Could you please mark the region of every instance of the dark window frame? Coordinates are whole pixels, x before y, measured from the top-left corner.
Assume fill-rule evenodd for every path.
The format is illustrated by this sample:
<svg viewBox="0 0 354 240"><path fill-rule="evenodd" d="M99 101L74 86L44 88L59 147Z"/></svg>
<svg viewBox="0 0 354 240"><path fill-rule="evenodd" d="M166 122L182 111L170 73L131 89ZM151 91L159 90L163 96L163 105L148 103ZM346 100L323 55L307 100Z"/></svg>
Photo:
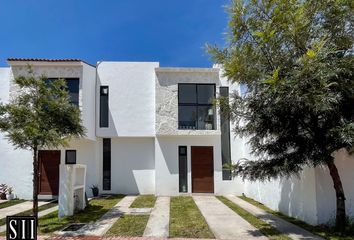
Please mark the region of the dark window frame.
<svg viewBox="0 0 354 240"><path fill-rule="evenodd" d="M66 150L65 153L65 164L76 164L77 162L77 151L75 150ZM75 153L75 161L73 162L69 162L68 159L68 153L69 153L71 152Z"/></svg>
<svg viewBox="0 0 354 240"><path fill-rule="evenodd" d="M178 146L178 155L179 179L179 192L188 192L188 150L187 146ZM185 164L185 169L184 176L181 176L181 161L182 161L181 157L185 157L185 161L184 166ZM185 185L186 189L184 191L183 189L183 185L181 185L182 183L181 178L184 177L185 179ZM181 153L181 149L185 149L185 154L183 154Z"/></svg>
<svg viewBox="0 0 354 240"><path fill-rule="evenodd" d="M103 159L102 164L103 162L102 171L102 184L103 190L111 191L111 180L112 174L111 155L111 139L109 138L103 138L102 143L103 153L102 157Z"/></svg>
<svg viewBox="0 0 354 240"><path fill-rule="evenodd" d="M197 107L212 107L213 111L213 115L212 128L211 130L216 130L216 110L215 106L211 103L207 104L203 103L198 103L198 86L205 85L214 87L214 100L216 96L216 84L212 83L178 83L178 110L179 112L179 107L188 106L195 107L196 109L196 128L191 130L206 130L208 129L201 128L200 129L198 125L199 108ZM180 89L181 85L195 85L196 93L196 103L181 103L180 100ZM178 129L181 130L190 130L192 129L181 128L179 118L178 121Z"/></svg>
<svg viewBox="0 0 354 240"><path fill-rule="evenodd" d="M105 85L101 85L103 86L100 86L100 101L99 120L99 124L100 128L108 128L109 126L109 86ZM107 93L105 95L103 91L105 89L106 89L107 89ZM104 105L105 103L105 107Z"/></svg>
<svg viewBox="0 0 354 240"><path fill-rule="evenodd" d="M222 165L226 164L230 164L232 163L231 158L231 144L230 137L231 139L230 132L230 117L228 113L228 115L222 114L220 114L220 120L221 140L221 145L222 161ZM222 169L222 177L223 181L232 180L232 175L231 170L226 169ZM229 87L219 87L220 96L229 98ZM221 109L222 113L223 109Z"/></svg>

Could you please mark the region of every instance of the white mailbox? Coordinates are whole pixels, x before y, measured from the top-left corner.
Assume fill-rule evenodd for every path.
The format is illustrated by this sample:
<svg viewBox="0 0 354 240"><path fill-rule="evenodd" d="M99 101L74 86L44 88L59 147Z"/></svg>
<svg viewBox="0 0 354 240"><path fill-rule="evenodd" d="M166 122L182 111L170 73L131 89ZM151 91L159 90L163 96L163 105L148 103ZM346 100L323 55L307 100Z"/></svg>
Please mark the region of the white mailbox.
<svg viewBox="0 0 354 240"><path fill-rule="evenodd" d="M60 164L60 175L59 198L59 208L58 217L69 216L73 215L75 211L81 210L86 207L85 196L86 172L86 165L78 164Z"/></svg>

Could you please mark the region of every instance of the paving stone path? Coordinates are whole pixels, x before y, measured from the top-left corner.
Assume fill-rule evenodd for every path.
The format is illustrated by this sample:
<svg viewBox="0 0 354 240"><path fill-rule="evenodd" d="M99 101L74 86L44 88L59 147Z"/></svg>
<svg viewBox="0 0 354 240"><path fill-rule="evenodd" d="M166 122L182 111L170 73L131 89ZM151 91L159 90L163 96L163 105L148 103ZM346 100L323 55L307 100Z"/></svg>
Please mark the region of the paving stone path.
<svg viewBox="0 0 354 240"><path fill-rule="evenodd" d="M155 205L151 213L146 227L143 236L146 237L156 237L167 238L169 235L169 229L170 207L170 197L158 197L156 201Z"/></svg>
<svg viewBox="0 0 354 240"><path fill-rule="evenodd" d="M205 219L207 223L217 239L234 239L251 240L255 239L260 240L267 240L268 238L263 235L258 229L254 227L240 216L220 201L214 196L192 196L195 202Z"/></svg>
<svg viewBox="0 0 354 240"><path fill-rule="evenodd" d="M226 196L229 200L233 202L242 208L258 218L266 222L281 232L286 234L291 238L295 240L313 239L314 240L322 240L324 239L311 233L302 228L301 228L274 215L268 213L262 209L259 208L235 196Z"/></svg>
<svg viewBox="0 0 354 240"><path fill-rule="evenodd" d="M14 215L19 213L22 212L32 209L33 205L32 201L25 201L27 202L20 203L6 208L0 209L0 219L5 217L8 216ZM49 201L39 201L38 204L38 206L42 206L49 203Z"/></svg>
<svg viewBox="0 0 354 240"><path fill-rule="evenodd" d="M86 225L79 230L75 232L58 232L56 233L65 236L103 236L112 226L125 212L129 211L129 207L133 202L136 198L136 196L126 196L121 200L112 208L106 213L97 221Z"/></svg>
<svg viewBox="0 0 354 240"><path fill-rule="evenodd" d="M38 236L37 240L45 240L49 239L54 240L102 240L100 239L105 240L212 240L210 239L204 239L180 238L166 238L146 237L108 237L108 238L93 236L73 237L69 237L57 236L53 237L45 236ZM5 240L5 237L0 237L0 240Z"/></svg>
<svg viewBox="0 0 354 240"><path fill-rule="evenodd" d="M38 217L42 217L46 215L56 211L58 210L58 206L54 206L54 207L47 209L46 209L42 211L38 212ZM2 225L1 227L0 225L0 233L6 231L6 225Z"/></svg>

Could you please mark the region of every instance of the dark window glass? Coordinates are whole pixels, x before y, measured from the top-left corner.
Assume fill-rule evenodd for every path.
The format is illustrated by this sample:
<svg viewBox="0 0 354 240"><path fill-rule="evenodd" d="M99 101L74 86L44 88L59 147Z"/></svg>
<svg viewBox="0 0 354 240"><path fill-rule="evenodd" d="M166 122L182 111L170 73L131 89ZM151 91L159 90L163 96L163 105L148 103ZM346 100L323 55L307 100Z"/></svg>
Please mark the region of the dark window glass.
<svg viewBox="0 0 354 240"><path fill-rule="evenodd" d="M179 125L179 129L188 129L211 130L215 130L215 108L213 105L213 100L215 97L215 84L179 84L178 91L179 100L178 117Z"/></svg>
<svg viewBox="0 0 354 240"><path fill-rule="evenodd" d="M187 176L188 171L187 168L187 147L185 146L179 146L179 192L186 192L188 191Z"/></svg>
<svg viewBox="0 0 354 240"><path fill-rule="evenodd" d="M196 86L195 84L180 84L179 87L179 93L178 91L179 97L179 103L197 103Z"/></svg>
<svg viewBox="0 0 354 240"><path fill-rule="evenodd" d="M178 114L179 116L179 128L182 129L197 129L197 107L195 106L179 106Z"/></svg>
<svg viewBox="0 0 354 240"><path fill-rule="evenodd" d="M230 136L230 121L229 116L224 114L221 114L220 118L221 138L221 143L222 161L222 165L231 163L231 157ZM229 97L229 88L227 87L220 87L220 96L223 97ZM223 169L222 174L223 180L231 180L231 172L232 171ZM220 112L223 112L222 108Z"/></svg>
<svg viewBox="0 0 354 240"><path fill-rule="evenodd" d="M198 100L198 104L212 104L212 102L215 97L215 85L197 85Z"/></svg>
<svg viewBox="0 0 354 240"><path fill-rule="evenodd" d="M64 79L66 83L68 92L69 93L70 103L79 106L79 79L77 78L50 78L46 80L46 83L50 86L51 81L54 81L58 79Z"/></svg>
<svg viewBox="0 0 354 240"><path fill-rule="evenodd" d="M78 106L79 104L79 79L66 79L65 78L66 82L70 97L70 102Z"/></svg>
<svg viewBox="0 0 354 240"><path fill-rule="evenodd" d="M100 89L100 127L108 127L109 125L109 102L108 104L109 98L109 90L108 86L101 86Z"/></svg>
<svg viewBox="0 0 354 240"><path fill-rule="evenodd" d="M103 190L111 190L111 139L107 138L103 139Z"/></svg>
<svg viewBox="0 0 354 240"><path fill-rule="evenodd" d="M76 164L76 150L66 150L65 164Z"/></svg>

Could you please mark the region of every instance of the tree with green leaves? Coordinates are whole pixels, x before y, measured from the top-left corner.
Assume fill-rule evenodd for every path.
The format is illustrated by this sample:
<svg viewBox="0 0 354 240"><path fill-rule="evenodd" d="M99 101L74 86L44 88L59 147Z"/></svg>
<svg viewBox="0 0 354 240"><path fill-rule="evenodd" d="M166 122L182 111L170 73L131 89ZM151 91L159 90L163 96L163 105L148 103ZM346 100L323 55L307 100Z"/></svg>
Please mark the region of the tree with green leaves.
<svg viewBox="0 0 354 240"><path fill-rule="evenodd" d="M246 85L248 90L244 97L236 93L231 96L231 103L226 112L236 124L235 133L242 137L248 137L254 159L249 159L233 166L233 173L249 180L267 180L280 177L298 176L305 167L327 166L329 170L336 195L336 229L344 231L346 223L345 194L339 173L334 162L333 153L343 148L351 152L353 148L354 136L354 61L353 53L354 40L354 6L353 1L345 0L234 0L228 8L229 21L226 47L208 46L208 50L215 61L223 66L225 76L232 82Z"/></svg>
<svg viewBox="0 0 354 240"><path fill-rule="evenodd" d="M16 148L30 150L33 152L33 215L38 217L38 180L39 178L38 149L45 149L56 148L60 146L67 146L69 140L73 137L81 137L85 135L85 130L81 123L80 111L78 107L70 103L70 100L66 85L65 80L61 79L49 81L45 76L36 77L30 68L28 76L24 76L16 77L14 83L18 86L18 90L14 94L9 103L5 104L0 104L0 130L4 132L6 137Z"/></svg>

